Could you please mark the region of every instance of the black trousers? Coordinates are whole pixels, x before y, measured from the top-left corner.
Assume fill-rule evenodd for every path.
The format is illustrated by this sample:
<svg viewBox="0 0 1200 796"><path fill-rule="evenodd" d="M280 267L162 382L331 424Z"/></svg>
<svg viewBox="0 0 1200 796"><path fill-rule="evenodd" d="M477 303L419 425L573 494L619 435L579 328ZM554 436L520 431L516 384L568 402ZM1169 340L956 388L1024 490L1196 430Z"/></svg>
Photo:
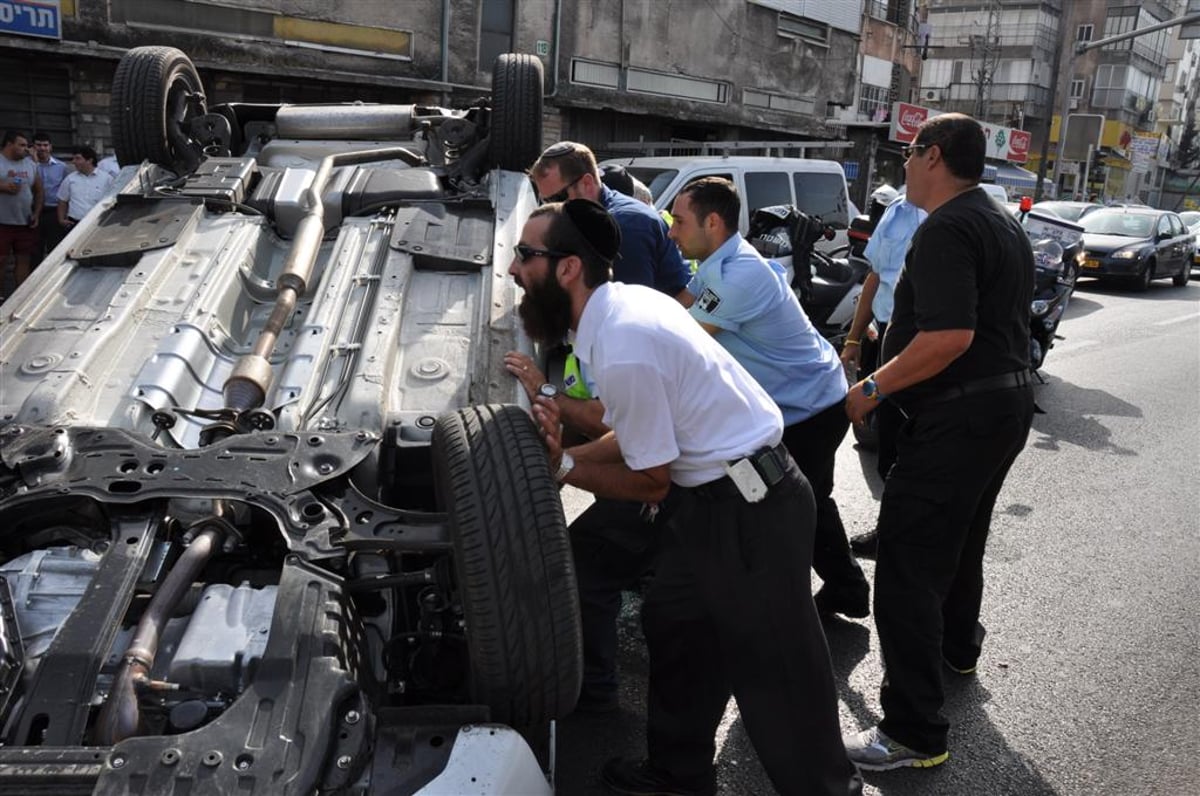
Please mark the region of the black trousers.
<svg viewBox="0 0 1200 796"><path fill-rule="evenodd" d="M838 507L833 497L836 452L849 428L843 399L806 420L787 426L784 431L783 442L811 487L816 506L814 542L812 558L813 568L821 579L833 589L842 589L865 586L866 580L861 568L851 551Z"/></svg>
<svg viewBox="0 0 1200 796"><path fill-rule="evenodd" d="M44 207L39 218L38 233L39 238L38 247L32 260L32 267L35 267L56 248L65 236L67 230L57 221L57 207Z"/></svg>
<svg viewBox="0 0 1200 796"><path fill-rule="evenodd" d="M617 661L617 623L623 591L637 589L653 570L662 530L666 526L679 499L679 489L674 487L652 518L643 503L597 498L569 527L578 583L583 639L584 671L582 689L584 697L601 700L615 696L618 686Z"/></svg>
<svg viewBox="0 0 1200 796"><path fill-rule="evenodd" d="M885 673L880 700L885 715L879 726L888 736L918 751L937 755L945 750L949 723L943 715L942 657L962 668L973 666L979 655L984 631L979 619L983 587L983 559L994 504L1008 472L1027 440L1034 410L1032 390L1028 387L973 395L913 411L896 436L897 457L885 485L880 511L874 609Z"/></svg>
<svg viewBox="0 0 1200 796"><path fill-rule="evenodd" d="M759 503L748 503L734 492L720 497L687 488L663 538L655 576L646 594L642 618L649 653L648 748L650 761L682 785L699 787L713 782L714 736L731 693L736 697L745 728L772 783L781 794L860 794L862 780L846 756L840 735L836 692L827 645L812 599L809 574L815 510L810 488L794 462L788 462L788 476Z"/></svg>

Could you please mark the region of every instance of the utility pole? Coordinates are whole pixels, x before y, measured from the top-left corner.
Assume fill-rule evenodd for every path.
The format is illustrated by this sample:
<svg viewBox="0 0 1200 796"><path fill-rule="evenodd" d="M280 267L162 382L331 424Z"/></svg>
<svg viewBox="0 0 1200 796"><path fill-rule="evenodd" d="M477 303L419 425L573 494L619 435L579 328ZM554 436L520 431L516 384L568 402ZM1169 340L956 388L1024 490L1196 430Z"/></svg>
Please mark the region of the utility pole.
<svg viewBox="0 0 1200 796"><path fill-rule="evenodd" d="M985 31L982 36L971 35L972 59L978 54L980 66L973 76L976 87L976 99L974 109L974 117L982 121L987 120L990 112L991 98L991 91L1000 59L999 29L1000 25L1000 0L987 0L987 19Z"/></svg>
<svg viewBox="0 0 1200 796"><path fill-rule="evenodd" d="M1041 201L1043 194L1043 182L1047 173L1050 135L1053 123L1053 110L1059 82L1061 58L1062 52L1068 45L1068 33L1070 26L1067 3L1063 3L1060 20L1058 45L1054 53L1051 73L1053 77L1046 106L1037 179L1034 194L1034 202ZM1065 77L1064 94L1069 97L1072 76L1069 71ZM1065 117L1060 122L1059 139L1060 143L1058 152L1062 150L1061 143L1064 137Z"/></svg>

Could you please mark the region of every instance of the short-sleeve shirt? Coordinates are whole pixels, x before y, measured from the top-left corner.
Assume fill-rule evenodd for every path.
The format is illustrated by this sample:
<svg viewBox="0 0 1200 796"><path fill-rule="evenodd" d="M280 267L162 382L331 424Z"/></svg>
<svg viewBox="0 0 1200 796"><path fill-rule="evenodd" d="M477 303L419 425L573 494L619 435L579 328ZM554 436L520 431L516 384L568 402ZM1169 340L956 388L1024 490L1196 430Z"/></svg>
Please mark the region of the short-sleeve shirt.
<svg viewBox="0 0 1200 796"><path fill-rule="evenodd" d="M1029 368L1029 315L1035 269L1031 247L1024 229L1015 218L980 189L974 187L956 196L935 209L914 235L895 294L895 307L884 341L884 358L893 359L921 331L969 329L975 332L971 346L940 373L897 394L897 398L921 399L967 381Z"/></svg>
<svg viewBox="0 0 1200 796"><path fill-rule="evenodd" d="M33 197L32 188L35 179L38 175L36 163L31 156L18 161L12 161L0 153L0 179L21 181L17 194L0 193L0 224L15 226L26 226L31 222Z"/></svg>
<svg viewBox="0 0 1200 796"><path fill-rule="evenodd" d="M78 171L66 176L58 192L58 202L68 202L67 214L69 218L76 221L81 220L104 195L112 183L112 177L96 169L88 176Z"/></svg>
<svg viewBox="0 0 1200 796"><path fill-rule="evenodd" d="M879 278L879 285L872 303L872 314L881 323L890 322L894 301L894 289L904 265L904 259L910 240L917 229L927 216L926 212L901 198L889 205L872 233L865 249L864 255Z"/></svg>
<svg viewBox="0 0 1200 796"><path fill-rule="evenodd" d="M724 465L767 446L774 446L782 439L783 419L776 405L755 379L694 321L677 301L647 287L613 282L596 287L583 309L574 341L574 350L593 376L605 406L604 423L613 429L626 465L636 471L669 464L672 481L684 487L697 486L725 476Z"/></svg>
<svg viewBox="0 0 1200 796"><path fill-rule="evenodd" d="M765 259L737 232L701 263L687 290L696 298L689 311L698 320L720 328L714 337L758 382L777 403L787 425L805 420L844 399L848 388L843 366L834 347L816 331L790 288L784 267Z"/></svg>
<svg viewBox="0 0 1200 796"><path fill-rule="evenodd" d="M618 258L613 264L613 276L616 281L652 287L671 296L677 295L688 283L690 273L676 245L668 237L669 231L667 225L654 209L642 202L601 185L601 203L620 227L621 239Z"/></svg>

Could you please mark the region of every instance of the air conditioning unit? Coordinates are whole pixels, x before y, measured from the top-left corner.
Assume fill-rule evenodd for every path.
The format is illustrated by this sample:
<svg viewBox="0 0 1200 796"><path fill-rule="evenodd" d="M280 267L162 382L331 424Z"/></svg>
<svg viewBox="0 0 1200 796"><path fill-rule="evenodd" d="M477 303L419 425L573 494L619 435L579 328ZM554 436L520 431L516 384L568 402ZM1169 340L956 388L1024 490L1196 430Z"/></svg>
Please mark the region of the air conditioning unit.
<svg viewBox="0 0 1200 796"><path fill-rule="evenodd" d="M943 98L943 89L923 89L920 91L922 100L927 101L935 101L940 102Z"/></svg>
<svg viewBox="0 0 1200 796"><path fill-rule="evenodd" d="M1069 110L1077 110L1079 106L1079 97L1071 97L1068 101Z"/></svg>

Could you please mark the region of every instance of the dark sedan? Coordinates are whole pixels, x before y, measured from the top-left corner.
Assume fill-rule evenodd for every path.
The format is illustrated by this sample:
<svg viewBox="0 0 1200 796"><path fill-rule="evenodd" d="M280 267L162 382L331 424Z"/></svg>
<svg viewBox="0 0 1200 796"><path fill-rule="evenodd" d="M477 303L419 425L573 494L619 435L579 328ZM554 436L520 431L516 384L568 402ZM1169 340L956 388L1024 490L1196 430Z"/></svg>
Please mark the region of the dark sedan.
<svg viewBox="0 0 1200 796"><path fill-rule="evenodd" d="M1085 251L1082 275L1126 281L1138 290L1145 290L1153 279L1171 277L1175 286L1185 286L1190 276L1192 255L1196 244L1195 237L1176 213L1149 208L1113 207L1093 211L1083 216L1078 222L1084 229L1083 240Z"/></svg>

